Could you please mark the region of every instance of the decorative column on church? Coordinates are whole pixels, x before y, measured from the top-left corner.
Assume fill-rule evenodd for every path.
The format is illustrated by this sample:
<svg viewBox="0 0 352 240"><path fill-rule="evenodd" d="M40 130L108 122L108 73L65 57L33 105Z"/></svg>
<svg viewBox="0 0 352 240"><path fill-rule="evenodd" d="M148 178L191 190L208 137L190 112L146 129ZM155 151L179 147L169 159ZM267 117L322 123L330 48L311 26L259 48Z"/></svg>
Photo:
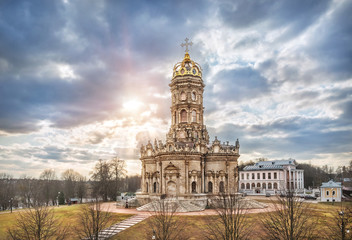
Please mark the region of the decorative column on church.
<svg viewBox="0 0 352 240"><path fill-rule="evenodd" d="M204 193L204 181L205 183L204 178L204 159L202 156L201 161L201 193Z"/></svg>
<svg viewBox="0 0 352 240"><path fill-rule="evenodd" d="M142 165L142 184L141 189L142 187L142 192L145 193L146 192L145 185L145 164L143 160Z"/></svg>
<svg viewBox="0 0 352 240"><path fill-rule="evenodd" d="M159 193L162 194L162 186L163 188L162 179L163 179L162 175L163 173L162 168L162 164L161 159L158 164L159 164L159 170L160 168L159 177L160 186L159 189Z"/></svg>
<svg viewBox="0 0 352 240"><path fill-rule="evenodd" d="M177 200L180 193L179 188L180 190L180 182L179 175L178 174L180 173L177 173L176 178L176 198Z"/></svg>
<svg viewBox="0 0 352 240"><path fill-rule="evenodd" d="M219 176L217 172L215 172L214 179L214 185L213 190L214 188L214 193L219 193L218 184L218 180Z"/></svg>
<svg viewBox="0 0 352 240"><path fill-rule="evenodd" d="M161 175L162 180L161 180L163 188L162 186L162 194L166 194L166 178L165 180L166 177L164 173L163 175Z"/></svg>
<svg viewBox="0 0 352 240"><path fill-rule="evenodd" d="M189 178L188 174L189 170L189 161L186 160L185 163L185 194L188 194L189 192Z"/></svg>

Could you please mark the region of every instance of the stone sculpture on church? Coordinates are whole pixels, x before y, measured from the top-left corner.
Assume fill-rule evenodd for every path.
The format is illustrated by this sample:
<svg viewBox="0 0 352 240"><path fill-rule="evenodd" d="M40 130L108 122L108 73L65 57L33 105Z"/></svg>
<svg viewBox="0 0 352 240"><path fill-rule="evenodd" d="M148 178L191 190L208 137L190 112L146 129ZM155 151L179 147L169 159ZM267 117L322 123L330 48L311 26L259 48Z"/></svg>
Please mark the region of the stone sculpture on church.
<svg viewBox="0 0 352 240"><path fill-rule="evenodd" d="M183 61L178 63L174 66L172 79L170 84L171 96L171 115L172 119L170 129L166 136L166 143L155 139L153 144L149 141L147 145L140 148L142 168L141 192L137 198L146 200L165 196L176 197L179 199L194 199L220 193L233 193L237 192L238 182L238 166L237 161L239 157L239 150L240 146L237 138L235 145L230 145L229 142L222 143L216 138L210 145L208 132L204 122L203 92L205 86L202 79L202 70L198 63L192 61L188 52L188 39L186 39L186 52Z"/></svg>

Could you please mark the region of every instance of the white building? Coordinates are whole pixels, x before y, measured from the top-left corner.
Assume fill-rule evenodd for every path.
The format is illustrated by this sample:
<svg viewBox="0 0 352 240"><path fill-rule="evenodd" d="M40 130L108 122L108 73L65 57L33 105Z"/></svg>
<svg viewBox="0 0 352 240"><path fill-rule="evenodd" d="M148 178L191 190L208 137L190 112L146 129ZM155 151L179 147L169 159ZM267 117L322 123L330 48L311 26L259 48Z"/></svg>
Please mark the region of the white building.
<svg viewBox="0 0 352 240"><path fill-rule="evenodd" d="M322 185L320 188L321 202L341 202L342 191L342 187L341 182L335 182L332 180L331 180L328 182L322 183Z"/></svg>
<svg viewBox="0 0 352 240"><path fill-rule="evenodd" d="M255 164L250 166L246 166L242 171L239 171L239 191L244 193L251 194L265 194L267 193L274 194L282 192L289 190L293 190L298 193L303 192L304 190L304 170L296 169L297 164L295 160L276 160L274 161L261 161Z"/></svg>

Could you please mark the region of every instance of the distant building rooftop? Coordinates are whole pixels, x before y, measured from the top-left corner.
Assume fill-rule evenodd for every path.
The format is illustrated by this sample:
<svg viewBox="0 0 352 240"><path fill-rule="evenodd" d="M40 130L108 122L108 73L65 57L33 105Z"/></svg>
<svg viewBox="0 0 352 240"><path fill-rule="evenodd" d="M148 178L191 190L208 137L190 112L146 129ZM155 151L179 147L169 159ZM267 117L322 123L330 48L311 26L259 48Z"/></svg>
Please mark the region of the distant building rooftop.
<svg viewBox="0 0 352 240"><path fill-rule="evenodd" d="M341 188L342 186L341 187L341 182L335 182L332 180L328 181L330 182L323 182L321 186L321 188Z"/></svg>
<svg viewBox="0 0 352 240"><path fill-rule="evenodd" d="M286 165L287 166L289 165L294 166L298 165L294 159L290 159L288 160L282 160L266 161L262 161L258 162L253 165L249 166L247 166L243 169L244 171L255 170L271 170L284 169Z"/></svg>

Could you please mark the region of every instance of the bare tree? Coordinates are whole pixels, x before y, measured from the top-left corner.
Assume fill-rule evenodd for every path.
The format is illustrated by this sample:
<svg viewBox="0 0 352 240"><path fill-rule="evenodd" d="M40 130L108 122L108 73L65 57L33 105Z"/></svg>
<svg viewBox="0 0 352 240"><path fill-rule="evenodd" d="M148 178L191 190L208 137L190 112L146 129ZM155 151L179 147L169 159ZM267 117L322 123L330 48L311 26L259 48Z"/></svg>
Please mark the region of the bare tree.
<svg viewBox="0 0 352 240"><path fill-rule="evenodd" d="M85 186L81 184L84 179L84 178L81 174L77 172L72 169L67 169L67 170L63 172L61 177L64 182L63 186L66 199L67 202L69 202L70 198L72 198L76 196L78 196L78 187L80 187L80 196L82 199L84 193L83 192L82 186Z"/></svg>
<svg viewBox="0 0 352 240"><path fill-rule="evenodd" d="M126 190L130 192L135 192L140 188L141 180L141 176L139 175L136 175L132 176L126 176L125 180L126 182L127 187Z"/></svg>
<svg viewBox="0 0 352 240"><path fill-rule="evenodd" d="M77 190L77 196L80 200L81 204L84 196L85 197L87 190L86 182L86 178L81 175L79 175L78 178L77 187L76 192Z"/></svg>
<svg viewBox="0 0 352 240"><path fill-rule="evenodd" d="M72 169L67 169L62 173L61 177L63 181L64 193L66 198L66 202L69 202L71 197L72 199L75 195L76 177L76 172Z"/></svg>
<svg viewBox="0 0 352 240"><path fill-rule="evenodd" d="M293 191L289 191L284 194L276 198L277 201L272 201L272 203L275 211L267 212L261 220L263 230L264 234L263 239L295 240L304 239L313 239L315 236L315 231L317 223L317 218L315 218L310 208L310 204L299 198L294 195Z"/></svg>
<svg viewBox="0 0 352 240"><path fill-rule="evenodd" d="M37 184L37 180L33 179L32 178L25 175L24 175L18 180L17 185L18 193L20 197L23 204L27 206L25 207L30 207L32 202L36 196L35 191L35 187Z"/></svg>
<svg viewBox="0 0 352 240"><path fill-rule="evenodd" d="M95 202L88 204L82 205L79 213L78 220L78 225L75 229L76 234L79 239L87 239L94 240L99 239L99 233L107 227L109 222L111 219L111 213L108 211L102 211L101 207L101 203L97 200Z"/></svg>
<svg viewBox="0 0 352 240"><path fill-rule="evenodd" d="M56 174L54 169L45 169L40 175L41 185L42 197L41 201L43 201L47 206L51 200L53 205L55 205L58 193L58 185L57 187L58 182L56 180Z"/></svg>
<svg viewBox="0 0 352 240"><path fill-rule="evenodd" d="M154 236L156 240L171 240L188 239L186 234L187 230L186 228L187 222L178 218L175 214L179 205L174 201L166 199L161 200L152 202L154 211L152 216L147 220L147 226L146 231L147 239L152 239L152 236Z"/></svg>
<svg viewBox="0 0 352 240"><path fill-rule="evenodd" d="M9 207L10 203L10 199L11 201L14 199L15 195L14 179L13 178L11 175L4 173L0 173L0 208L1 210L5 210Z"/></svg>
<svg viewBox="0 0 352 240"><path fill-rule="evenodd" d="M112 182L111 194L110 194L112 199L116 200L117 192L121 189L123 182L122 183L122 178L126 176L126 165L125 161L120 159L117 157L114 158L109 161L110 167Z"/></svg>
<svg viewBox="0 0 352 240"><path fill-rule="evenodd" d="M69 231L67 226L62 226L62 223L57 220L54 215L53 210L45 206L41 206L27 209L23 211L18 212L16 222L14 227L8 230L8 238L14 240L21 240L25 239L30 240L47 240L52 239L61 240L65 239L68 235Z"/></svg>
<svg viewBox="0 0 352 240"><path fill-rule="evenodd" d="M96 164L91 174L93 181L94 179L93 186L93 194L95 197L100 196L103 198L103 201L107 201L110 188L110 182L112 174L111 175L110 165L108 161L104 161L100 159Z"/></svg>
<svg viewBox="0 0 352 240"><path fill-rule="evenodd" d="M211 203L210 206L215 209L217 216L209 216L205 221L206 230L205 231L205 238L215 240L219 239L230 240L249 239L250 235L251 225L246 214L247 210L246 203L240 199L242 198L237 194L221 194L211 199Z"/></svg>
<svg viewBox="0 0 352 240"><path fill-rule="evenodd" d="M347 206L343 207L341 204L341 208L338 209L331 213L333 217L333 220L326 224L328 232L326 235L328 237L325 239L338 240L351 240L352 238L352 210L351 206Z"/></svg>

